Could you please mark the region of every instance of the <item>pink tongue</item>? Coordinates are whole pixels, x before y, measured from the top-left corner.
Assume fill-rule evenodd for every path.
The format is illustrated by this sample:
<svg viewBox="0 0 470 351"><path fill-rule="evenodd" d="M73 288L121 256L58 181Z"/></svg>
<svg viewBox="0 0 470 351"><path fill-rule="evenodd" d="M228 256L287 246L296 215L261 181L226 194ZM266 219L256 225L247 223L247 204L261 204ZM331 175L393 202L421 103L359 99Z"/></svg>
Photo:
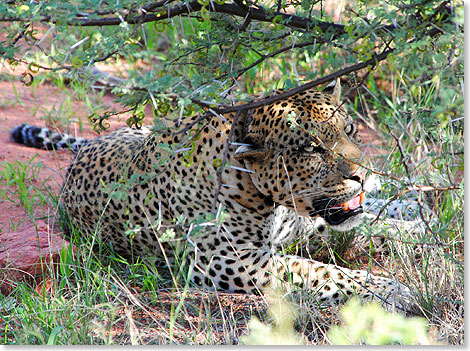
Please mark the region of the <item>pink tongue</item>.
<svg viewBox="0 0 470 351"><path fill-rule="evenodd" d="M343 211L355 210L356 209L361 206L362 203L365 197L365 193L363 190L363 192L352 199L346 202L339 205L333 206L330 207L332 208L343 209Z"/></svg>
<svg viewBox="0 0 470 351"><path fill-rule="evenodd" d="M359 207L361 203L360 197L359 195L355 197L347 202L346 203L348 206L349 210L353 210Z"/></svg>

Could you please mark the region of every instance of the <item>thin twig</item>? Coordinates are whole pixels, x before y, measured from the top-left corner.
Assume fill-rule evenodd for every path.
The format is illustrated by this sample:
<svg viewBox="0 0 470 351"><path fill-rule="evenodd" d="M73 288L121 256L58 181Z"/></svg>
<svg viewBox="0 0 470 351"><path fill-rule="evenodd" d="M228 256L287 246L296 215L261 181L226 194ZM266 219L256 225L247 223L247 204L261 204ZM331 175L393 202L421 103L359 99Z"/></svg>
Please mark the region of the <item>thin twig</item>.
<svg viewBox="0 0 470 351"><path fill-rule="evenodd" d="M230 75L235 79L239 77L247 71L263 62L268 59L276 56L284 52L294 49L299 48L303 48L307 46L311 46L312 45L325 43L327 41L317 38L313 41L301 43L297 43L293 45L288 45L266 55L256 53L261 56L260 58L249 65L234 72L226 73L213 79L216 80L220 80L225 78Z"/></svg>
<svg viewBox="0 0 470 351"><path fill-rule="evenodd" d="M406 162L406 154L399 138L388 128L390 134L395 140L397 144L399 152L401 156L401 160L408 178L409 186L410 188L413 183L411 177L411 173L408 166ZM442 243L438 235L434 232L430 226L429 221L425 219L424 213L424 209L423 205L421 201L421 196L422 190L418 190L418 201L419 211L420 217L423 223L425 223L426 228L431 234L433 236L437 243ZM382 212L386 206L380 211Z"/></svg>
<svg viewBox="0 0 470 351"><path fill-rule="evenodd" d="M233 134L236 127L237 127L237 122L242 112L240 109L236 114L233 120L225 146L221 164L217 170L217 186L216 191L214 196L214 200L211 207L211 213L215 214L215 211L217 203L217 198L220 192L222 184L222 173L225 168L228 156L228 152Z"/></svg>

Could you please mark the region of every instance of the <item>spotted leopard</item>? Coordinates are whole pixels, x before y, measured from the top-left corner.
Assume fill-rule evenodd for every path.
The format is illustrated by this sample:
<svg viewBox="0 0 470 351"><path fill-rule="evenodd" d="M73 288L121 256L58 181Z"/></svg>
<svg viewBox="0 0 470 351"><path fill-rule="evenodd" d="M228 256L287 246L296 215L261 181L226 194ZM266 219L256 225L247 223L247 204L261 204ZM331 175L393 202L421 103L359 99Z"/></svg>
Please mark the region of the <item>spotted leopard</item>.
<svg viewBox="0 0 470 351"><path fill-rule="evenodd" d="M76 153L62 189L62 201L73 225L91 233L99 232L103 241L111 244L116 251L128 256L150 257L161 261L180 245L186 245L191 257L192 280L196 285L217 290L244 293L258 293L269 287L281 287L288 290L302 288L311 291L319 302L337 303L356 293L365 299L379 298L389 304L407 308L410 303L410 290L395 279L380 277L361 270L353 270L279 252L279 248L296 240L299 236L325 225L340 231L350 230L361 222L364 178L359 164L364 158L358 129L340 101L340 87L338 83L329 92L312 90L304 91L288 98L239 114L214 115L193 126L199 115L178 122L167 121L165 127L135 129L125 128L93 140L62 139L48 129L24 125L17 127L12 133L12 140L28 145L46 148L70 146Z"/></svg>

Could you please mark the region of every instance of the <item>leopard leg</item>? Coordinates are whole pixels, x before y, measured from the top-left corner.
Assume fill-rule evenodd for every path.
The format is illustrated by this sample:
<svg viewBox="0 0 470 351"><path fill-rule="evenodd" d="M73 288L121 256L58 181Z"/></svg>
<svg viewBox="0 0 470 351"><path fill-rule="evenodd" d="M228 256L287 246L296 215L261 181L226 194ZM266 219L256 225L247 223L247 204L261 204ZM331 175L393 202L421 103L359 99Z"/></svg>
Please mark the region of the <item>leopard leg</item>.
<svg viewBox="0 0 470 351"><path fill-rule="evenodd" d="M274 274L271 280L274 286L278 286L287 290L291 290L296 287L309 290L314 292L318 301L322 303L326 302L335 304L343 302L353 295L358 295L363 301L375 300L383 302L383 307L389 310L401 310L408 311L412 309L413 302L410 290L402 284L392 279L374 275L364 270L353 270L312 260L291 256L274 255L271 260L271 272Z"/></svg>
<svg viewBox="0 0 470 351"><path fill-rule="evenodd" d="M269 287L280 287L287 291L291 291L299 288L312 291L319 303L328 303L335 304L340 303L353 295L357 295L366 301L374 299L383 302L384 307L390 310L410 310L412 301L410 292L408 288L392 279L376 276L362 270L352 270L294 256L287 256L276 254L268 250L246 249L236 251L222 250L225 255L220 255L220 251L216 252L205 251L204 254L196 255L195 268L193 274L193 279L196 284L206 286L220 290L245 293L252 293L261 292Z"/></svg>

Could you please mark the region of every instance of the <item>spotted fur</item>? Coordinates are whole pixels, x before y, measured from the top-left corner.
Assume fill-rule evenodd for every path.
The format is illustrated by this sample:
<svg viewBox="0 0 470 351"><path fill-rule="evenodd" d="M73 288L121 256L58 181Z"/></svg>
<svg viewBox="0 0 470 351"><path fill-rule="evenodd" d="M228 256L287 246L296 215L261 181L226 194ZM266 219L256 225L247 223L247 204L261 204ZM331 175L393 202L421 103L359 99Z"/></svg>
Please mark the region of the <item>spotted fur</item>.
<svg viewBox="0 0 470 351"><path fill-rule="evenodd" d="M310 90L280 101L241 114L237 124L232 126L235 115L214 116L189 129L185 128L199 116L184 120L181 125L171 122L158 131L147 128L136 130L126 128L83 144L69 168L62 194L63 204L73 224L91 233L100 232L102 241L109 242L120 253L163 261L163 252L167 255L184 242L189 251L193 267L192 280L197 285L219 290L246 293L257 293L272 285L290 289L297 287L313 291L320 302L338 302L356 293L366 299L379 297L388 303L406 307L409 303L409 290L395 280L373 275L361 270L353 270L281 253L279 248L326 224L337 230L348 230L361 222L362 207L347 212L341 209L342 204L358 196L363 190L363 180L358 164L363 158L359 133L353 121L339 100L339 84L331 94ZM228 148L227 165L221 165L231 128L235 128ZM222 185L217 192L219 175ZM214 217L206 217L212 210Z"/></svg>

